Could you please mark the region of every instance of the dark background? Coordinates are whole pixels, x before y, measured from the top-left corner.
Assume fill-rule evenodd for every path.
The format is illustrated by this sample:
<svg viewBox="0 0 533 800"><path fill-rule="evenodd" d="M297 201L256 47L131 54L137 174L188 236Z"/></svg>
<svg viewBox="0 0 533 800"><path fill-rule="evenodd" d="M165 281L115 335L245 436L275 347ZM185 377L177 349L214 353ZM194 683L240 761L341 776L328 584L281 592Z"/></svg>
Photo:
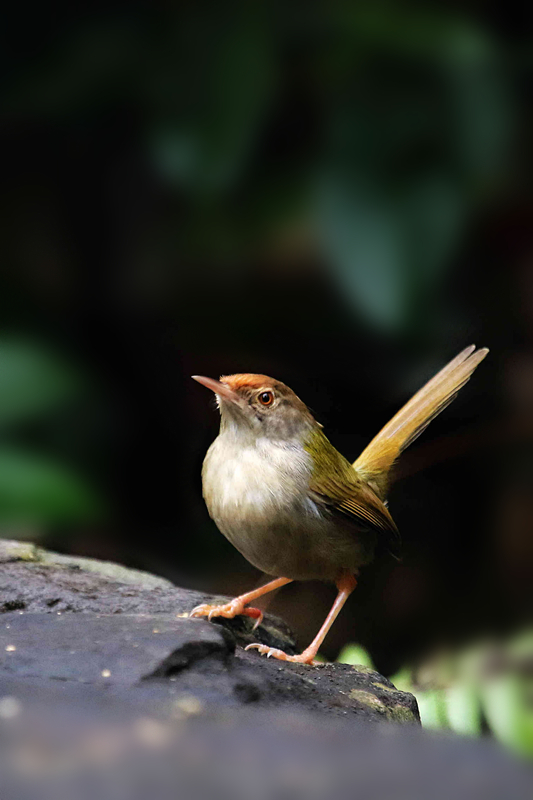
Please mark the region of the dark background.
<svg viewBox="0 0 533 800"><path fill-rule="evenodd" d="M387 674L439 643L466 641L489 631L512 631L530 620L533 570L533 194L531 93L533 68L531 9L520 3L228 2L78 3L68 9L13 6L2 25L0 255L0 535L30 539L59 550L115 560L159 573L184 585L236 594L262 579L218 533L202 504L200 478L201 461L219 426L211 395L188 376L264 372L288 383L311 407L337 447L351 460L423 382L471 341L492 349L468 386L402 459L389 503L405 544L402 564L384 556L362 574L360 585L327 640L323 653L332 658L346 641L361 641ZM335 594L330 586L294 584L281 591L269 607L287 616L305 645L315 633Z"/></svg>

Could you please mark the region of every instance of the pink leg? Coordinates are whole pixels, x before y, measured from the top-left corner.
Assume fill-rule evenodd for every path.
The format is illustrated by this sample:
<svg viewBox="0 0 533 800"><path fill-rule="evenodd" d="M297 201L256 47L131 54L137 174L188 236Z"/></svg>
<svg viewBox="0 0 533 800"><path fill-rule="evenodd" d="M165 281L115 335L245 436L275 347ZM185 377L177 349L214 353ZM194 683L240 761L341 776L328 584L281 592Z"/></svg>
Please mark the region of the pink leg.
<svg viewBox="0 0 533 800"><path fill-rule="evenodd" d="M278 659L290 662L312 664L317 653L328 632L343 606L349 596L355 588L357 584L355 577L349 573L344 573L336 583L338 590L338 595L331 609L317 635L313 641L300 655L294 656L290 656L286 654L281 650L260 644L250 644L245 649L257 649L261 654L265 654L269 657L272 656Z"/></svg>
<svg viewBox="0 0 533 800"><path fill-rule="evenodd" d="M210 621L213 617L221 616L227 618L233 618L238 615L245 615L256 619L254 629L260 624L263 618L263 614L259 609L250 607L244 608L248 603L263 595L283 586L292 581L292 579L284 578L278 578L257 589L236 597L228 603L220 606L206 604L202 604L194 608L190 615L192 617L207 616Z"/></svg>

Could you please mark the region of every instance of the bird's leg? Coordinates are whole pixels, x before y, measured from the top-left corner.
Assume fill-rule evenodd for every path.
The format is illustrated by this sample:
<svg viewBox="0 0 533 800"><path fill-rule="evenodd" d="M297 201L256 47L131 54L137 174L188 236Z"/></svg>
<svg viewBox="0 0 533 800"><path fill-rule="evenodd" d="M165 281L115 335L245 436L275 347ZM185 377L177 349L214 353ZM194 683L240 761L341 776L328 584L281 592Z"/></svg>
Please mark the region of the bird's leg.
<svg viewBox="0 0 533 800"><path fill-rule="evenodd" d="M260 624L263 618L263 614L260 609L249 607L245 607L249 603L259 597L291 582L293 579L285 578L278 578L257 589L236 597L227 604L217 606L208 604L202 604L194 608L189 616L194 617L207 616L210 621L214 617L221 616L227 618L233 618L238 615L245 615L256 619L254 629Z"/></svg>
<svg viewBox="0 0 533 800"><path fill-rule="evenodd" d="M355 577L350 573L346 572L337 580L336 585L338 590L338 594L332 607L317 635L310 645L299 655L293 656L288 655L281 650L261 644L250 644L244 650L256 649L262 654L282 660L298 663L303 663L312 665L320 647L333 623L338 615L347 599L355 588L357 584Z"/></svg>

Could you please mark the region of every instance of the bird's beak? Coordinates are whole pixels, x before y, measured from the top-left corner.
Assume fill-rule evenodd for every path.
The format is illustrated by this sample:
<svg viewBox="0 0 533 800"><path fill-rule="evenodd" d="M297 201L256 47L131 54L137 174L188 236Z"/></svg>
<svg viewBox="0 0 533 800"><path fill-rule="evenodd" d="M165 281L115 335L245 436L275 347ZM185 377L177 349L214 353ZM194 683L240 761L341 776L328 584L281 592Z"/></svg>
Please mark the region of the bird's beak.
<svg viewBox="0 0 533 800"><path fill-rule="evenodd" d="M193 375L192 378L193 379L202 385L211 390L220 397L228 400L238 405L240 404L240 399L236 393L226 384L214 379L208 377Z"/></svg>

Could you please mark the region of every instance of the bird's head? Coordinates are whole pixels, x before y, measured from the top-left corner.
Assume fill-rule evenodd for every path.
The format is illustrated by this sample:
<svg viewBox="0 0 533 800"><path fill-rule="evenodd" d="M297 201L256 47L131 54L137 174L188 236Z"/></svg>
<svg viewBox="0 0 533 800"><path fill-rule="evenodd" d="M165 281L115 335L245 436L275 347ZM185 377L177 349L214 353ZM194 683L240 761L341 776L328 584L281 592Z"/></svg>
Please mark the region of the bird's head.
<svg viewBox="0 0 533 800"><path fill-rule="evenodd" d="M221 416L221 430L233 429L249 436L266 437L278 440L289 440L300 439L314 427L320 427L306 406L288 386L281 382L262 374L237 374L223 377L217 380L201 376L192 376L194 380L210 389L215 393Z"/></svg>

